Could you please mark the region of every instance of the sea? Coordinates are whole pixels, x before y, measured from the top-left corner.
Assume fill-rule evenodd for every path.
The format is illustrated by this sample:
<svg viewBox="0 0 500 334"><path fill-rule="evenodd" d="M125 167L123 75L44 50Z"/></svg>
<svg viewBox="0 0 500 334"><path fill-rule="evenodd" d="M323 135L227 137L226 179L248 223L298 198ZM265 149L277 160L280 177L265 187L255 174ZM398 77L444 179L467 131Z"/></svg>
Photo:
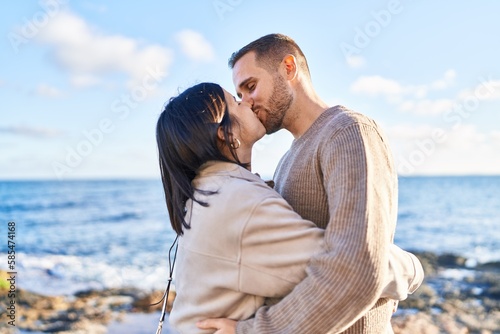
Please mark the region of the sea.
<svg viewBox="0 0 500 334"><path fill-rule="evenodd" d="M0 269L17 272L17 287L49 295L69 295L81 290L123 287L134 287L146 290L164 289L168 276L168 251L175 237L169 222L162 186L160 180L76 180L72 181L0 181ZM399 211L395 243L406 250L427 251L438 254L451 253L466 257L468 266L500 260L500 176L438 176L432 177L399 177ZM15 250L15 267L9 268L8 250Z"/></svg>

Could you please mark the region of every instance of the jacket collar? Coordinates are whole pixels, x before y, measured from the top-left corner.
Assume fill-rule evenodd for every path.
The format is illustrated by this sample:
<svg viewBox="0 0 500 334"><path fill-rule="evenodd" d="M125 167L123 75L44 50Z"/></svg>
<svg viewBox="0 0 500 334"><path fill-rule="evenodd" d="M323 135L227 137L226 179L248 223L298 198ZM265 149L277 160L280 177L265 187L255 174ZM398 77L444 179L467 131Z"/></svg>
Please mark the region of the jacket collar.
<svg viewBox="0 0 500 334"><path fill-rule="evenodd" d="M205 163L198 169L196 178L211 176L225 176L237 178L260 183L265 183L259 176L252 173L243 167L240 166L235 163L226 162L218 161L209 161Z"/></svg>

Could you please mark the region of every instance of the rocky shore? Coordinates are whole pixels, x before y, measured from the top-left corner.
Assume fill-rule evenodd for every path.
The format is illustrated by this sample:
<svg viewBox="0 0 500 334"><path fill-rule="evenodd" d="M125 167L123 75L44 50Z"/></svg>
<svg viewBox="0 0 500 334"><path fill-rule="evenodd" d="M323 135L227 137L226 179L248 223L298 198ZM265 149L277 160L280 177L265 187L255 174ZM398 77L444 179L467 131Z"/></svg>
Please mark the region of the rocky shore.
<svg viewBox="0 0 500 334"><path fill-rule="evenodd" d="M398 334L431 334L446 333L461 334L470 333L487 334L500 333L500 262L488 263L472 267L466 258L450 254L438 255L426 252L420 253L415 252L423 264L426 275L424 283L415 294L400 303L392 321L394 332ZM111 289L98 291L83 291L71 296L45 296L18 289L16 293L16 327L10 326L7 309L9 303L7 278L6 273L0 271L0 333L17 333L19 329L29 332L65 333L91 333L95 334L108 333L109 323L118 322L130 314L158 312L162 305L149 306L160 300L162 295L161 291L147 292L132 288ZM170 308L176 293L171 293L167 301Z"/></svg>
<svg viewBox="0 0 500 334"><path fill-rule="evenodd" d="M434 334L443 333L464 334L468 333L487 334L500 333L500 262L492 262L474 266L466 258L450 254L437 255L429 252L418 253L414 252L423 264L426 277L422 286L406 300L399 303L399 309L393 317L392 322L395 334Z"/></svg>

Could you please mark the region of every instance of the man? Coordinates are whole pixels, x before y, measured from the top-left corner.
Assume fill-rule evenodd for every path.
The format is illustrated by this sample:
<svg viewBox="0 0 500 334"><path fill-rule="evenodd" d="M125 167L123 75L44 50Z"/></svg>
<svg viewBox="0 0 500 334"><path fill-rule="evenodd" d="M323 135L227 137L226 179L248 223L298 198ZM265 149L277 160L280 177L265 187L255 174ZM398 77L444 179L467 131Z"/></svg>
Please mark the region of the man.
<svg viewBox="0 0 500 334"><path fill-rule="evenodd" d="M207 320L198 325L203 328L221 328L218 333L263 333L392 333L390 319L395 305L391 300L380 298L387 272L388 246L393 240L397 216L397 176L387 141L376 123L364 116L340 106L330 108L322 101L313 88L306 58L296 43L288 36L272 34L260 38L233 54L229 61L237 94L243 101L251 104L253 110L270 134L283 128L291 132L295 139L290 149L281 160L275 174L275 188L303 218L310 220L325 229L326 252L313 256L307 270L307 276L292 292L276 305L260 308L252 319L236 323L226 319Z"/></svg>

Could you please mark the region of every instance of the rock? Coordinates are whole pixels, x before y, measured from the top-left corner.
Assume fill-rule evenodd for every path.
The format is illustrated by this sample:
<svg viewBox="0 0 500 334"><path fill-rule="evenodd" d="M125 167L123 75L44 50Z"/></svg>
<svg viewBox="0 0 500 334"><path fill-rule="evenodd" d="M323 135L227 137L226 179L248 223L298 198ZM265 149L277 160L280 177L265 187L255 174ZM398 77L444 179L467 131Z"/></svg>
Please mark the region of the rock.
<svg viewBox="0 0 500 334"><path fill-rule="evenodd" d="M165 292L161 291L157 291L137 300L132 304L135 310L148 313L148 312L161 311L162 306L164 302L160 302ZM167 306L166 308L167 312L170 312L172 308L172 305L176 295L175 291L170 291L167 301ZM151 305L155 303L157 305Z"/></svg>
<svg viewBox="0 0 500 334"><path fill-rule="evenodd" d="M428 285L424 282L415 293L411 295L405 300L399 303L399 308L406 309L429 310L436 305L438 301L438 297L434 289Z"/></svg>
<svg viewBox="0 0 500 334"><path fill-rule="evenodd" d="M56 321L53 321L41 324L36 328L37 331L54 333L55 332L57 333L67 331L71 329L71 324L67 322L60 320Z"/></svg>
<svg viewBox="0 0 500 334"><path fill-rule="evenodd" d="M485 334L500 333L500 262L495 262L479 265L473 268L467 267L468 259L452 254L437 255L427 252L414 252L420 260L424 268L426 277L421 287L406 300L399 303L399 311L394 315L392 320L394 332L402 334L411 333L422 333ZM458 271L450 276L449 269ZM462 269L468 269L462 276Z"/></svg>
<svg viewBox="0 0 500 334"><path fill-rule="evenodd" d="M445 254L439 255L437 259L437 264L440 266L448 268L463 267L464 267L467 260L466 258L452 254L447 253Z"/></svg>
<svg viewBox="0 0 500 334"><path fill-rule="evenodd" d="M80 298L106 297L111 296L128 296L133 298L134 300L142 297L147 293L143 291L136 288L110 288L112 289L100 290L86 290L75 293L75 297Z"/></svg>
<svg viewBox="0 0 500 334"><path fill-rule="evenodd" d="M0 329L2 334L19 334L19 330L12 326L8 325L2 321L2 322L0 325Z"/></svg>
<svg viewBox="0 0 500 334"><path fill-rule="evenodd" d="M46 296L26 291L22 289L17 289L17 300L19 307L17 310L17 327L29 331L35 331L59 333L74 333L78 332L85 333L106 333L106 325L113 317L114 312L125 309L131 309L134 298L130 296L120 295L115 293L132 293L123 290L115 291L95 291L86 293L82 293L77 296ZM5 293L0 296L0 304L4 303ZM0 326L2 334L4 329ZM134 291L133 295L138 295Z"/></svg>
<svg viewBox="0 0 500 334"><path fill-rule="evenodd" d="M500 261L495 261L497 262L489 262L482 264L479 265L475 268L478 270L487 270L500 271Z"/></svg>
<svg viewBox="0 0 500 334"><path fill-rule="evenodd" d="M465 258L451 254L436 255L430 252L414 252L422 263L426 276L422 285L415 293L399 303L399 310L393 317L392 322L395 334L435 334L439 333L450 334L491 334L500 333L500 278L499 261L480 265L473 268L467 267ZM107 326L111 321L122 318L129 312L142 312L146 313L161 310L162 302L155 306L150 306L162 299L163 291L148 292L133 288L80 291L73 296L45 296L18 289L17 294L19 307L16 325L26 331L40 331L66 334L87 333L104 334L107 330ZM4 312L8 294L0 293L0 312ZM3 320L0 324L0 332L8 334L14 333ZM167 311L170 311L175 295L175 290L168 295ZM0 290L6 284L0 284Z"/></svg>
<svg viewBox="0 0 500 334"><path fill-rule="evenodd" d="M455 317L454 317L449 314L441 314L436 317L436 318L440 319L438 321L441 333L458 334L468 334L469 332L466 326L456 321Z"/></svg>
<svg viewBox="0 0 500 334"><path fill-rule="evenodd" d="M440 330L438 326L435 325L433 320L431 316L427 314L423 313L417 313L419 314L410 315L397 318L393 318L392 323L393 330L395 334L439 334Z"/></svg>
<svg viewBox="0 0 500 334"><path fill-rule="evenodd" d="M438 258L436 254L431 252L425 252L411 251L420 261L422 265L425 275L432 275L437 272L438 264Z"/></svg>
<svg viewBox="0 0 500 334"><path fill-rule="evenodd" d="M59 334L86 334L90 333L95 334L106 334L107 332L107 328L105 325L98 323L93 322L87 319L84 318L74 323L73 323L70 330L66 331L59 332Z"/></svg>
<svg viewBox="0 0 500 334"><path fill-rule="evenodd" d="M20 289L16 291L19 308L17 310L17 328L22 330L56 333L84 333L103 334L107 332L107 325L110 321L122 316L124 312L150 312L161 309L162 303L153 308L148 305L160 300L163 294L160 290L149 293L133 288L121 288L119 289L93 290L81 291L72 296L46 296ZM3 320L0 326L0 333L16 333L16 331L11 331ZM176 293L172 291L169 295L166 310L170 311ZM0 296L0 305L6 305L8 295L3 292Z"/></svg>

